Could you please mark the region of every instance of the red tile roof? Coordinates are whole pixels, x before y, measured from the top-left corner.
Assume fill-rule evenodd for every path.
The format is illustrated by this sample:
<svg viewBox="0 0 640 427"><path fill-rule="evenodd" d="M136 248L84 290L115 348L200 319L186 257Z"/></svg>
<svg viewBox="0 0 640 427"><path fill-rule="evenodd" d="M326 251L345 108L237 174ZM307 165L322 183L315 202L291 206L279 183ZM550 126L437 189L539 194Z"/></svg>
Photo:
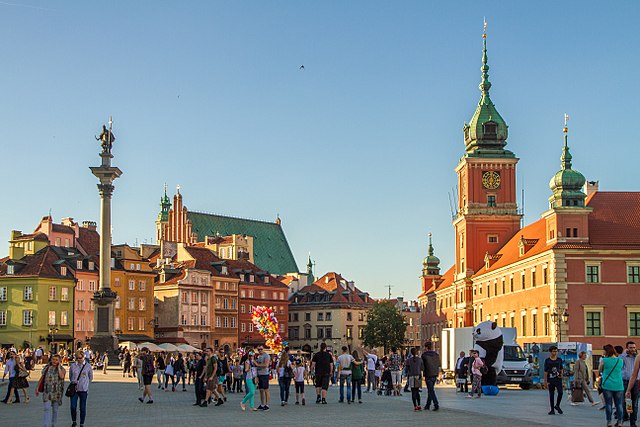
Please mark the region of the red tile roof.
<svg viewBox="0 0 640 427"><path fill-rule="evenodd" d="M595 247L616 247L623 248L631 246L640 247L640 192L603 192L597 191L587 199L587 206L594 208L589 217L589 229L590 243Z"/></svg>
<svg viewBox="0 0 640 427"><path fill-rule="evenodd" d="M452 265L441 277L441 281L435 285L435 289L433 290L441 290L449 287L453 285L454 281L455 271L455 265Z"/></svg>
<svg viewBox="0 0 640 427"><path fill-rule="evenodd" d="M52 231L55 232L63 233L68 234L74 234L75 236L75 232L72 227L54 223L53 225L52 223Z"/></svg>
<svg viewBox="0 0 640 427"><path fill-rule="evenodd" d="M302 288L291 297L293 300L298 299L298 304L305 303L341 303L364 304L373 304L374 300L367 295L355 286L354 285L353 290L349 288L348 282L339 274L334 272L330 272L321 277L313 283ZM319 301L315 299L316 293L329 293L329 301ZM347 283L346 288L342 284Z"/></svg>
<svg viewBox="0 0 640 427"><path fill-rule="evenodd" d="M85 253L89 255L99 256L100 248L100 237L97 231L82 227L79 227L79 236L76 240L76 242Z"/></svg>
<svg viewBox="0 0 640 427"><path fill-rule="evenodd" d="M22 277L43 277L65 279L73 279L71 272L68 268L66 276L60 275L59 271L53 264L60 259L51 246L48 246L32 255L28 255L16 262L15 273L11 276ZM0 265L0 276L7 276L7 262L12 260L8 260Z"/></svg>
<svg viewBox="0 0 640 427"><path fill-rule="evenodd" d="M29 240L34 239L32 240L41 241L47 241L48 243L48 238L46 234L41 232L37 232L39 233L29 234L24 234L19 237L15 239L16 241Z"/></svg>

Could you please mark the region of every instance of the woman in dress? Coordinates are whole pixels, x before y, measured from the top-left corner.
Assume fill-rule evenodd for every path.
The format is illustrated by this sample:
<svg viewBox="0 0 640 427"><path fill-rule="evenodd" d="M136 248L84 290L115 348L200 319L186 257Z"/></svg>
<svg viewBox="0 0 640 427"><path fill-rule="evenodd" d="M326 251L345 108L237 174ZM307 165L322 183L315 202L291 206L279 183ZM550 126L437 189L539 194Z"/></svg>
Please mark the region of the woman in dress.
<svg viewBox="0 0 640 427"><path fill-rule="evenodd" d="M62 398L64 391L64 380L66 375L66 371L61 365L61 359L59 355L53 354L50 359L49 364L44 367L42 373L43 389L42 393L43 397L44 419L44 427L54 427L57 421L58 408L62 403ZM35 396L38 396L39 392L36 388Z"/></svg>
<svg viewBox="0 0 640 427"><path fill-rule="evenodd" d="M29 403L30 400L28 395L29 381L28 383L29 371L22 360L23 359L17 358L16 361L16 378L14 382L13 388L19 391L22 390L23 395L23 399L25 403ZM9 395L14 392L11 390ZM7 402L10 403L11 399Z"/></svg>

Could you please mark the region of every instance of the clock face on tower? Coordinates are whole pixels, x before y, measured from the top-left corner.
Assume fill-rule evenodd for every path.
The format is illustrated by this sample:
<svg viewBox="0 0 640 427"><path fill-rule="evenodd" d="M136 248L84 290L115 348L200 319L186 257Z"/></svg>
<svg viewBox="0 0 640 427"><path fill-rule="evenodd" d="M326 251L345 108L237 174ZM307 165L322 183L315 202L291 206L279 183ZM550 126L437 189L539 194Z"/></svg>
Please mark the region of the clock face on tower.
<svg viewBox="0 0 640 427"><path fill-rule="evenodd" d="M498 172L492 171L485 171L482 176L482 183L484 188L492 190L499 188L501 180Z"/></svg>

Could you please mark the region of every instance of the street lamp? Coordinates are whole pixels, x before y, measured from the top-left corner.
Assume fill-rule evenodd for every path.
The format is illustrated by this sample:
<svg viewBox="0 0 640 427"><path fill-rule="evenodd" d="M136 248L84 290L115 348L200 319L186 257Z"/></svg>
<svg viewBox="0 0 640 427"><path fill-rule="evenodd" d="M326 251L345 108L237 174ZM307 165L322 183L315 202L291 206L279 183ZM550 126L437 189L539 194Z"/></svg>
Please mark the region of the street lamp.
<svg viewBox="0 0 640 427"><path fill-rule="evenodd" d="M562 313L559 313L557 307L551 315L557 327L558 335L558 342L562 342L561 329L561 323L568 323L569 315L569 311L565 308Z"/></svg>
<svg viewBox="0 0 640 427"><path fill-rule="evenodd" d="M438 341L439 341L439 337L435 334L434 333L431 337L431 340L434 344L434 350L436 350Z"/></svg>

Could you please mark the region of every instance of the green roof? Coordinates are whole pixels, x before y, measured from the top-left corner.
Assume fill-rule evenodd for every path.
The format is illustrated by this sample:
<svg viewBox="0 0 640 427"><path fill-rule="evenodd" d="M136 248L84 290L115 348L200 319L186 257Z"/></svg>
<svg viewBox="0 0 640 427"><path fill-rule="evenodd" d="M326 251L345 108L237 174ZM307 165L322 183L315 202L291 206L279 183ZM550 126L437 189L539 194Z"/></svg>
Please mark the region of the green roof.
<svg viewBox="0 0 640 427"><path fill-rule="evenodd" d="M254 264L267 271L274 274L285 274L299 271L281 225L277 223L195 212L188 212L188 218L192 223L192 231L197 234L199 241L203 241L206 236L214 236L218 235L225 236L236 234L248 235L254 237Z"/></svg>

